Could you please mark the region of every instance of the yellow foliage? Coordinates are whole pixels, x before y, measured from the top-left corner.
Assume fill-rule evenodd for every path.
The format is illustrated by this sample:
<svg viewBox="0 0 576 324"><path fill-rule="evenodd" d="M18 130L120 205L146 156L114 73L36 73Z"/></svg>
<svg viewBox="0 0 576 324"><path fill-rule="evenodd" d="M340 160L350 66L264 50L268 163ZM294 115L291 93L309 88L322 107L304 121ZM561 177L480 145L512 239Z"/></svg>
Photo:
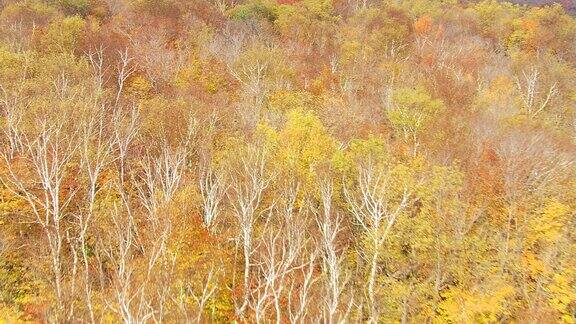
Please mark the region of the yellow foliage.
<svg viewBox="0 0 576 324"><path fill-rule="evenodd" d="M529 251L523 255L522 260L523 265L527 268L529 275L534 278L545 271L545 267L544 263L540 260L538 258L535 254Z"/></svg>
<svg viewBox="0 0 576 324"><path fill-rule="evenodd" d="M544 206L537 215L534 216L529 222L529 232L527 240L529 244L541 243L544 244L551 244L558 240L562 234L568 219L570 207L554 199L547 201Z"/></svg>
<svg viewBox="0 0 576 324"><path fill-rule="evenodd" d="M181 87L189 86L192 81L197 81L201 78L202 74L202 65L199 59L194 58L190 61L188 65L179 70L177 73L174 81L176 86Z"/></svg>
<svg viewBox="0 0 576 324"><path fill-rule="evenodd" d="M297 109L304 110L313 106L313 97L309 93L302 91L294 91L280 90L272 93L268 98L268 110L275 112L284 112L293 110Z"/></svg>
<svg viewBox="0 0 576 324"><path fill-rule="evenodd" d="M126 92L132 96L136 98L141 99L147 98L152 90L153 86L144 76L140 75L136 75L128 80L128 84L126 88Z"/></svg>
<svg viewBox="0 0 576 324"><path fill-rule="evenodd" d="M474 13L478 16L483 33L495 33L501 37L510 31L513 19L517 17L521 14L520 7L511 3L494 0L486 0L479 2L472 7Z"/></svg>
<svg viewBox="0 0 576 324"><path fill-rule="evenodd" d="M27 323L31 323L33 322L29 321L22 320L23 315L18 311L14 309L0 303L0 324L14 324Z"/></svg>
<svg viewBox="0 0 576 324"><path fill-rule="evenodd" d="M0 82L4 83L5 80L12 81L22 73L22 67L24 66L27 55L27 53L14 53L8 50L7 48L0 46Z"/></svg>
<svg viewBox="0 0 576 324"><path fill-rule="evenodd" d="M439 309L440 317L435 320L439 323L443 322L454 323L493 323L497 322L504 316L510 313L509 304L509 300L514 294L514 288L506 283L500 282L495 279L490 284L492 289L487 291L480 290L476 290L469 291L456 286L441 294L444 299L440 304Z"/></svg>
<svg viewBox="0 0 576 324"><path fill-rule="evenodd" d="M35 278L31 272L29 263L26 257L16 251L12 252L0 251L0 323L25 323L27 318L26 314L23 311L25 307L32 305L38 304L45 301L47 292L44 285Z"/></svg>
<svg viewBox="0 0 576 324"><path fill-rule="evenodd" d="M71 17L67 17L59 21L55 21L51 23L46 33L41 40L42 49L48 52L61 52L61 53L73 51L75 46L78 42L79 38L85 27L86 23L80 16L72 16Z"/></svg>
<svg viewBox="0 0 576 324"><path fill-rule="evenodd" d="M558 314L558 321L562 323L570 323L568 324L576 323L576 320L573 316L573 310L576 303L576 290L574 287L574 270L570 269L566 269L562 272L558 273L553 276L552 281L547 287L546 289L550 295L548 303Z"/></svg>
<svg viewBox="0 0 576 324"><path fill-rule="evenodd" d="M516 19L512 23L514 30L508 39L508 46L515 49L521 49L528 52L539 50L545 48L552 51L556 51L564 49L567 41L572 40L576 33L576 23L573 18L569 16L560 4L556 4L551 6L535 7L528 9L523 16Z"/></svg>
<svg viewBox="0 0 576 324"><path fill-rule="evenodd" d="M362 45L360 42L356 41L344 41L341 45L341 50L340 63L345 65L351 62L355 61L360 54L362 49Z"/></svg>
<svg viewBox="0 0 576 324"><path fill-rule="evenodd" d="M432 98L422 86L415 88L405 88L395 91L393 97L394 107L386 111L389 120L395 130L407 140L411 137L414 137L427 127L429 123L437 114L445 109L444 103L441 100Z"/></svg>
<svg viewBox="0 0 576 324"><path fill-rule="evenodd" d="M434 17L441 15L444 10L457 3L457 0L437 0L433 1L425 0L406 0L402 2L402 6L408 9L412 15L412 16L419 17L424 15L428 15Z"/></svg>
<svg viewBox="0 0 576 324"><path fill-rule="evenodd" d="M200 87L203 90L209 93L213 94L224 89L227 85L227 81L218 68L210 60L202 59L196 52L190 56L186 65L185 65L177 71L173 81L175 86L181 89L186 89L191 86L195 85ZM208 38L208 36L204 36L204 38ZM201 35L196 37L203 37Z"/></svg>
<svg viewBox="0 0 576 324"><path fill-rule="evenodd" d="M291 110L287 115L287 120L283 128L278 131L273 130L270 126L262 123L259 127L259 131L264 137L268 146L273 149L275 158L275 163L279 164L281 167L292 171L306 181L311 181L314 174L314 167L322 163L331 160L336 150L336 142L329 134L319 118L311 112L300 109Z"/></svg>
<svg viewBox="0 0 576 324"><path fill-rule="evenodd" d="M509 46L514 47L520 47L533 48L537 46L534 39L540 27L539 22L532 19L522 18L514 20L513 25L515 30L510 36L509 41Z"/></svg>
<svg viewBox="0 0 576 324"><path fill-rule="evenodd" d="M28 205L23 199L16 196L10 191L3 187L0 187L0 215L17 212L17 211L21 211L26 209ZM2 220L0 217L0 225L2 225Z"/></svg>
<svg viewBox="0 0 576 324"><path fill-rule="evenodd" d="M362 161L369 160L374 163L379 164L388 162L389 156L386 150L386 142L380 137L371 136L367 139L356 139L351 141L346 151L338 151L334 158L333 162L336 170L348 176L355 176L357 171L355 166Z"/></svg>

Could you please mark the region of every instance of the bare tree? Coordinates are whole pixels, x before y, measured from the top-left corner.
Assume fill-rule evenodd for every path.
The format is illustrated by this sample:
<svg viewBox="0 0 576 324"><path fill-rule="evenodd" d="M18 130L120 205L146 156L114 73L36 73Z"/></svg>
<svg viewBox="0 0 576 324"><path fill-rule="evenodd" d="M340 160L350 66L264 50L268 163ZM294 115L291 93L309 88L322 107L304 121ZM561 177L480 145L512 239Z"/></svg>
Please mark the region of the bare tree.
<svg viewBox="0 0 576 324"><path fill-rule="evenodd" d="M187 57L188 51L179 48L175 48L165 45L169 43L172 36L169 32L163 31L156 33L150 33L146 32L136 33L132 33L128 35L135 57L139 64L139 66L148 79L155 88L160 84L167 82L173 77L175 73L181 69Z"/></svg>
<svg viewBox="0 0 576 324"><path fill-rule="evenodd" d="M87 245L87 236L94 214L96 199L99 192L105 184L100 182L102 173L109 164L113 162L114 158L112 154L113 150L114 140L110 135L106 133L105 124L105 112L102 106L100 110L94 111L81 130L81 142L80 146L81 156L81 170L86 174L88 181L85 196L85 200L86 206L74 214L78 224L78 231L75 238L78 248L81 252L83 266L85 302L88 309L90 320L93 324L95 321L94 308L92 302L92 288L89 265L89 259Z"/></svg>
<svg viewBox="0 0 576 324"><path fill-rule="evenodd" d="M128 79L136 70L132 63L133 59L129 54L127 48L123 51L118 51L119 59L117 70L117 91L115 101L115 105L118 106L123 91L125 87L125 84Z"/></svg>
<svg viewBox="0 0 576 324"><path fill-rule="evenodd" d="M542 132L513 132L500 141L497 152L501 160L501 168L504 191L504 199L507 205L507 223L504 229L503 252L501 263L503 272L509 262L510 243L513 237L517 214L517 210L524 199L533 195L544 195L554 184L563 182L573 176L574 154L565 150Z"/></svg>
<svg viewBox="0 0 576 324"><path fill-rule="evenodd" d="M326 307L325 321L330 324L335 322L337 323L345 319L337 315L341 303L342 295L348 279L344 274L342 267L343 259L337 245L337 237L342 228L341 218L338 214L333 215L332 208L332 204L333 186L331 180L326 180L321 183L320 188L322 203L322 208L316 220L321 235L319 244L322 252L322 264L327 277L324 279L325 291L326 293L324 298Z"/></svg>
<svg viewBox="0 0 576 324"><path fill-rule="evenodd" d="M103 243L107 246L102 249L110 263L114 265L112 268L114 270L111 282L115 297L117 306L108 301L108 306L122 318L124 323L140 323L152 317L151 312L141 312L133 310L137 293L133 293L134 279L134 270L132 265L133 253L135 242L135 238L133 229L134 225L134 220L131 213L123 213L120 206L115 204L110 214L113 225L113 230L110 234L107 242Z"/></svg>
<svg viewBox="0 0 576 324"><path fill-rule="evenodd" d="M266 174L266 157L265 153L256 149L249 149L245 156L240 158L240 165L234 169L230 176L231 182L231 190L227 191L227 196L234 210L233 216L239 228L239 234L237 243L242 244L242 251L244 260L243 275L243 295L241 301L235 301L236 310L239 315L243 316L245 310L248 305L250 291L249 287L250 281L251 257L253 253L253 242L254 228L257 218L260 205L263 197L263 193L270 183L271 177Z"/></svg>
<svg viewBox="0 0 576 324"><path fill-rule="evenodd" d="M268 219L263 230L264 234L259 238L254 261L254 275L251 279L251 296L249 306L254 312L256 322L260 322L267 318L269 309L272 308L276 323L281 323L289 319L292 323L302 321L308 311L312 286L317 279L314 275L314 267L317 254L317 249L312 249L312 253L308 253L309 240L306 238L304 210L304 203L297 209L298 186L290 183L279 195L279 201L269 211ZM288 300L288 307L282 307L284 300Z"/></svg>
<svg viewBox="0 0 576 324"><path fill-rule="evenodd" d="M107 301L107 306L122 318L125 323L144 323L149 321L162 322L165 315L165 307L170 293L169 284L175 262L174 258L170 256L167 249L169 233L169 227L163 227L159 229L152 229L150 234L145 241L139 241L138 235L138 221L123 203L114 205L110 213L110 218L113 222L111 230L101 244L100 249L110 265L110 286L114 293L115 298L114 302Z"/></svg>
<svg viewBox="0 0 576 324"><path fill-rule="evenodd" d="M267 310L271 305L274 310L276 323L282 323L283 317L283 311L281 306L281 302L288 290L288 280L290 275L295 271L305 266L299 263L299 257L302 246L298 242L303 244L302 240L302 236L295 238L287 232L285 228L269 229L260 240L262 248L256 259L255 277L253 287L251 293L252 297L250 301L249 306L254 310L256 322L260 322L266 318Z"/></svg>
<svg viewBox="0 0 576 324"><path fill-rule="evenodd" d="M219 272L212 267L203 281L200 289L194 289L191 284L181 287L179 295L175 300L177 306L184 315L186 319L186 322L192 322L192 320L189 316L190 311L188 308L188 304L187 297L191 295L196 303L195 316L193 321L197 323L202 323L204 310L208 301L212 298L218 286L215 282L214 276Z"/></svg>
<svg viewBox="0 0 576 324"><path fill-rule="evenodd" d="M259 119L264 102L268 89L266 82L270 67L270 61L257 58L255 61L243 62L237 62L232 65L228 65L231 75L243 86L243 102L237 106L237 110L238 116L246 126L254 126Z"/></svg>
<svg viewBox="0 0 576 324"><path fill-rule="evenodd" d="M27 134L19 130L22 141L22 149L16 157L10 156L8 149L0 154L5 163L7 171L0 179L4 185L16 195L24 199L30 207L33 217L32 221L40 226L47 240L51 258L52 282L55 292L57 312L58 317L66 316L71 317L72 309L66 309L63 286L64 274L64 264L63 245L65 241L65 229L64 218L69 212L68 207L78 191L77 187L70 187L65 184L66 178L72 175L70 164L79 145L76 134L69 132L62 121L49 121L44 119L35 121L39 128L35 134ZM29 173L23 172L21 168L24 163Z"/></svg>
<svg viewBox="0 0 576 324"><path fill-rule="evenodd" d="M115 208L111 218L115 229L103 244L104 256L115 265L112 278L112 285L115 291L116 303L108 305L128 323L138 323L150 320L157 322L162 321L165 315L165 305L169 300L169 284L176 259L167 250L168 239L171 232L171 223L169 218L160 216L160 210L172 200L181 183L186 157L186 148L181 145L173 149L164 143L154 154L149 151L139 162L130 165L129 161L131 149L136 141L139 130L138 113L135 107L126 112L119 105L114 112L112 122L113 149L118 167L118 177L115 186L121 199ZM139 254L138 261L146 265L135 279L135 254ZM136 189L136 198L131 193L131 187Z"/></svg>
<svg viewBox="0 0 576 324"><path fill-rule="evenodd" d="M390 182L392 175L390 169L380 168L370 162L364 165L359 166L358 176L353 190L344 186L344 194L350 210L358 224L370 241L370 247L364 257L368 263L367 291L366 292L370 314L370 322L374 323L378 322L379 313L375 290L380 252L397 218L406 208L411 194L408 188L404 187L401 191L399 197L393 197Z"/></svg>
<svg viewBox="0 0 576 324"><path fill-rule="evenodd" d="M208 274L200 294L196 294L192 291L192 295L197 302L198 308L196 319L196 323L201 323L203 311L207 303L214 293L217 287L213 282L213 277L216 272L212 267Z"/></svg>
<svg viewBox="0 0 576 324"><path fill-rule="evenodd" d="M309 260L301 257L308 244L305 235L306 224L303 216L305 209L304 203L297 209L297 203L299 191L299 183L289 182L279 196L279 203L275 209L277 215L282 216L278 225L278 230L281 234L278 246L271 249L269 244L264 244L266 248L265 261L261 265L266 265L264 269L266 279L272 283L271 292L276 318L276 323L282 322L283 314L281 304L282 299L285 298L285 293L289 293L288 287L288 282L293 281L294 272L298 269L302 269ZM280 254L276 257L274 254L275 250L279 250ZM306 299L301 299L300 303L306 303ZM289 310L287 314L292 314Z"/></svg>
<svg viewBox="0 0 576 324"><path fill-rule="evenodd" d="M203 223L208 229L212 228L221 211L220 204L225 195L228 188L225 182L223 173L219 170L212 167L210 163L206 163L207 165L202 168L199 176L200 192L202 196L203 206Z"/></svg>
<svg viewBox="0 0 576 324"><path fill-rule="evenodd" d="M212 160L212 143L218 117L214 111L207 120L207 126L203 135L202 144L198 146L200 155L198 180L200 192L202 197L203 207L202 213L204 225L212 232L216 220L221 212L221 202L230 186L226 183L225 174L222 169L214 167Z"/></svg>
<svg viewBox="0 0 576 324"><path fill-rule="evenodd" d="M543 96L541 96L541 86L540 73L538 69L534 68L527 72L522 70L522 78L516 77L516 85L524 108L530 118L534 118L547 108L554 97L558 95L557 83L553 83L547 90Z"/></svg>
<svg viewBox="0 0 576 324"><path fill-rule="evenodd" d="M147 239L138 246L145 252L145 258L147 265L143 285L153 286L152 280L154 276L158 283L153 287L148 288L153 290L157 300L154 304L150 302L144 287L139 290L140 305L145 305L152 313L152 319L156 322L161 322L164 316L165 304L169 299L171 276L176 259L176 255L170 255L167 250L168 240L173 226L169 217L160 217L160 210L172 200L181 183L186 156L186 152L183 146L172 149L163 144L157 157L152 157L149 153L141 166L144 175L140 178L143 185L136 185L140 202L146 211L146 218L148 222ZM152 273L156 268L162 276Z"/></svg>
<svg viewBox="0 0 576 324"><path fill-rule="evenodd" d="M97 94L100 94L104 90L104 85L107 81L106 74L108 70L104 63L104 49L101 45L99 48L94 49L90 49L86 55L92 69L92 73L94 80L94 86ZM120 79L125 77L121 76Z"/></svg>
<svg viewBox="0 0 576 324"><path fill-rule="evenodd" d="M0 85L0 89L2 93L0 99L0 103L3 108L2 112L5 122L5 126L1 128L9 145L6 149L9 157L13 158L16 151L22 150L22 135L20 130L23 117L23 113L18 95L10 95L4 86Z"/></svg>
<svg viewBox="0 0 576 324"><path fill-rule="evenodd" d="M299 270L299 275L293 275L290 281L290 287L288 288L287 305L288 318L291 323L301 323L305 322L309 315L311 307L312 288L319 278L315 273L316 271L318 253L318 249L316 249L309 253L308 254L308 258L304 260L304 262Z"/></svg>
<svg viewBox="0 0 576 324"><path fill-rule="evenodd" d="M274 291L274 303L278 321L285 317L292 323L301 323L309 320L312 312L311 301L314 286L320 278L317 273L318 257L320 253L320 249L310 237L308 220L309 202L303 195L301 198L300 184L289 179L284 189L279 194L279 207L276 213L281 216L281 222L278 226L283 235L280 247L283 252L278 263L286 265L280 268L283 272ZM280 300L287 300L286 315L281 317Z"/></svg>
<svg viewBox="0 0 576 324"><path fill-rule="evenodd" d="M151 221L157 222L157 214L160 207L170 201L179 187L182 178L183 168L186 157L185 151L182 147L172 150L164 144L158 157L152 157L149 153L140 164L143 172L141 178L143 185L137 186L139 196L143 205L147 210Z"/></svg>
<svg viewBox="0 0 576 324"><path fill-rule="evenodd" d="M257 60L254 62L250 62L250 64L241 64L234 68L230 67L229 68L230 73L240 82L253 97L256 103L261 104L265 93L264 84L266 73L269 67L269 63L262 60Z"/></svg>
<svg viewBox="0 0 576 324"><path fill-rule="evenodd" d="M127 112L120 108L115 111L112 117L112 124L114 140L114 146L116 151L118 167L118 178L120 191L124 196L125 190L125 184L127 177L127 163L129 150L133 143L139 131L139 115L138 110L134 107L133 107Z"/></svg>

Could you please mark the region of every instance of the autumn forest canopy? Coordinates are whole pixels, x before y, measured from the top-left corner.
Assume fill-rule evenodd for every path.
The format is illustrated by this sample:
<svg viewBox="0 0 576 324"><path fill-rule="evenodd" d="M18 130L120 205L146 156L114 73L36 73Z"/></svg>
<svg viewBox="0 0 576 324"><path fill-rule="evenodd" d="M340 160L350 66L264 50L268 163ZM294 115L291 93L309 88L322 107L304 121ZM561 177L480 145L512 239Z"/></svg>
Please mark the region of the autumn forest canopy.
<svg viewBox="0 0 576 324"><path fill-rule="evenodd" d="M570 1L537 6L500 1L410 0L6 0L0 3L0 323L361 323L576 323L576 22Z"/></svg>

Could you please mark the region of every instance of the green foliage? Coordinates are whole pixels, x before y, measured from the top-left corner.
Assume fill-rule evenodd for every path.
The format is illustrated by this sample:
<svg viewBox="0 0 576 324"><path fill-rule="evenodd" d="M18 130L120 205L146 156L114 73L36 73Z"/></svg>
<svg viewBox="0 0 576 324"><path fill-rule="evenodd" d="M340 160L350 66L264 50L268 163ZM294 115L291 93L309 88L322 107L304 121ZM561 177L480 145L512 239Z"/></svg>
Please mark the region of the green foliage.
<svg viewBox="0 0 576 324"><path fill-rule="evenodd" d="M329 162L332 158L336 151L336 142L327 131L319 119L314 113L300 109L295 109L287 112L287 119L285 125L278 131L273 130L270 126L263 124L259 125L259 132L264 136L266 145L270 147L275 157L274 162L279 164L279 167L284 168L293 172L301 178L306 183L310 185L315 173L314 169L324 163Z"/></svg>
<svg viewBox="0 0 576 324"><path fill-rule="evenodd" d="M69 53L73 51L78 43L86 25L85 21L79 16L72 16L57 20L52 22L43 36L40 42L41 50L46 52L59 53Z"/></svg>
<svg viewBox="0 0 576 324"><path fill-rule="evenodd" d="M415 141L415 139L429 124L435 118L437 118L439 113L443 111L445 107L442 101L438 99L434 99L427 93L425 89L421 87L415 88L405 88L395 91L392 99L394 107L386 111L387 116L392 126L399 135L403 137L405 141Z"/></svg>
<svg viewBox="0 0 576 324"><path fill-rule="evenodd" d="M381 59L391 53L398 55L404 53L401 49L408 41L411 30L411 22L406 11L400 8L391 6L381 9L372 8L360 10L351 17L346 27L342 29L341 33L338 37L338 41L340 46L340 61L344 66L353 65L355 62L359 64L374 64L371 62L383 60Z"/></svg>
<svg viewBox="0 0 576 324"><path fill-rule="evenodd" d="M512 31L513 20L519 17L522 13L521 7L508 2L502 2L495 0L485 0L475 4L471 7L473 15L474 14L478 16L480 27L485 35L491 35L495 37L502 38L508 37L508 36Z"/></svg>
<svg viewBox="0 0 576 324"><path fill-rule="evenodd" d="M58 14L57 9L43 1L35 0L30 1L18 1L7 4L2 10L0 16L2 20L6 22L10 21L19 20L23 22L31 21L35 23L45 24Z"/></svg>
<svg viewBox="0 0 576 324"><path fill-rule="evenodd" d="M39 300L38 295L41 286L35 279L22 255L15 253L3 253L0 257L0 308L3 314L0 314L0 321L12 318L22 321L27 319L23 312L24 308Z"/></svg>
<svg viewBox="0 0 576 324"><path fill-rule="evenodd" d="M513 26L514 30L510 36L507 43L510 48L530 51L536 51L545 48L550 51L560 52L566 49L565 44L576 38L576 23L573 18L566 14L561 5L557 4L552 6L547 6L539 8L532 8L526 12L523 16L518 18L513 21Z"/></svg>
<svg viewBox="0 0 576 324"><path fill-rule="evenodd" d="M346 150L342 151L338 151L337 155L334 158L334 163L335 169L348 177L354 176L358 173L357 166L358 164L369 161L372 163L381 164L390 159L390 156L385 142L381 137L371 136L367 139L354 139Z"/></svg>
<svg viewBox="0 0 576 324"><path fill-rule="evenodd" d="M403 1L402 4L403 7L407 8L413 17L419 17L425 15L435 16L439 16L444 13L446 9L451 7L457 4L457 0L439 0L435 1L421 0L410 0L406 1Z"/></svg>
<svg viewBox="0 0 576 324"><path fill-rule="evenodd" d="M309 12L317 19L329 19L331 16L333 6L332 4L332 0L303 0L302 3L304 9Z"/></svg>
<svg viewBox="0 0 576 324"><path fill-rule="evenodd" d="M78 15L85 16L88 12L90 5L90 0L54 0L55 4L60 7L61 7L64 12L69 15Z"/></svg>
<svg viewBox="0 0 576 324"><path fill-rule="evenodd" d="M22 67L27 65L26 61L30 58L28 53L15 53L11 52L8 48L0 46L0 83L12 83L19 79L18 78L22 76Z"/></svg>
<svg viewBox="0 0 576 324"><path fill-rule="evenodd" d="M273 93L268 96L267 105L269 110L274 112L281 113L296 110L303 110L312 108L314 105L314 99L311 94L306 92L300 91L289 91L281 90Z"/></svg>
<svg viewBox="0 0 576 324"><path fill-rule="evenodd" d="M270 22L275 21L278 17L277 10L278 12L278 7L273 1L269 0L252 0L242 4L238 5L234 7L230 10L229 14L233 19L242 20L240 21L264 19Z"/></svg>

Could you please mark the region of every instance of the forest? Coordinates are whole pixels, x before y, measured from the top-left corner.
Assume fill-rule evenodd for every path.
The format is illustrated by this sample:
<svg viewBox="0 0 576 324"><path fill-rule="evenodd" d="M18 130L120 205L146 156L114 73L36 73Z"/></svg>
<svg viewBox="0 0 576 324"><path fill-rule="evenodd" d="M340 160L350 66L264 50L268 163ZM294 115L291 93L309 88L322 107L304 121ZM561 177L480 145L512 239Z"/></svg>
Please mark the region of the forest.
<svg viewBox="0 0 576 324"><path fill-rule="evenodd" d="M576 323L576 19L571 1L537 5L488 0L5 0L0 1L0 323Z"/></svg>

